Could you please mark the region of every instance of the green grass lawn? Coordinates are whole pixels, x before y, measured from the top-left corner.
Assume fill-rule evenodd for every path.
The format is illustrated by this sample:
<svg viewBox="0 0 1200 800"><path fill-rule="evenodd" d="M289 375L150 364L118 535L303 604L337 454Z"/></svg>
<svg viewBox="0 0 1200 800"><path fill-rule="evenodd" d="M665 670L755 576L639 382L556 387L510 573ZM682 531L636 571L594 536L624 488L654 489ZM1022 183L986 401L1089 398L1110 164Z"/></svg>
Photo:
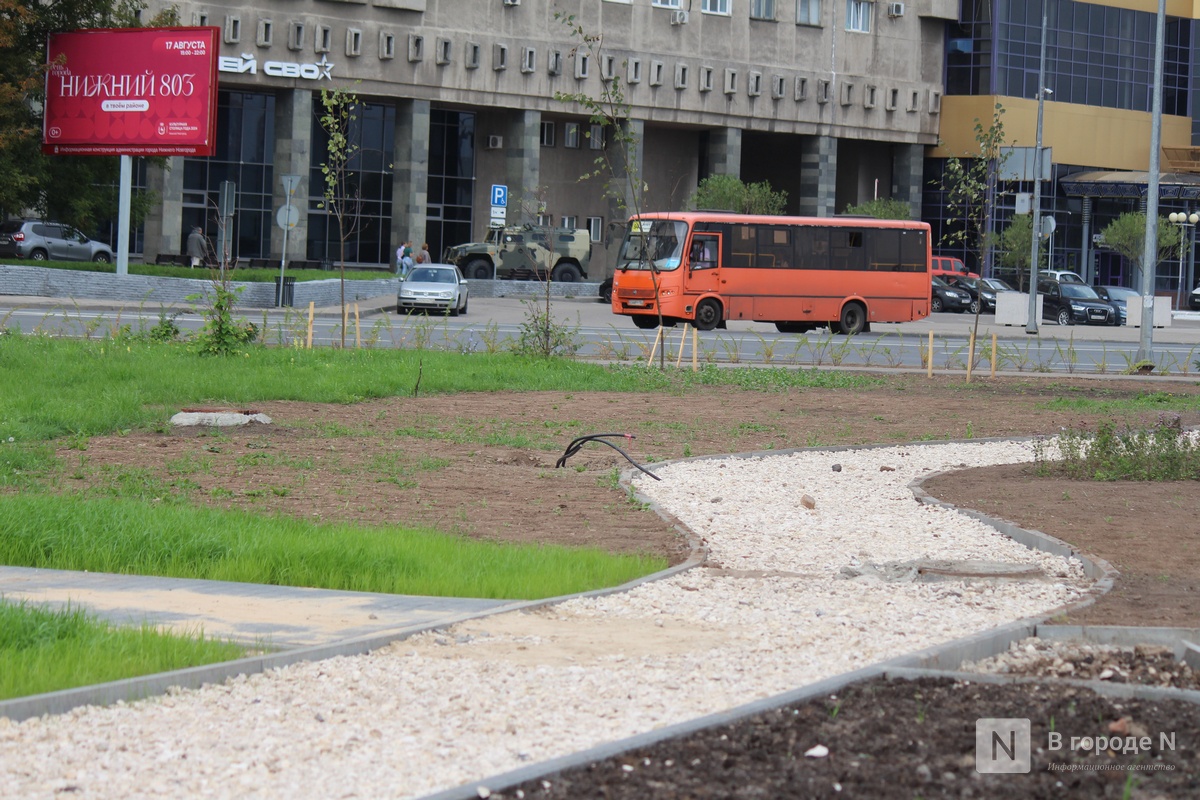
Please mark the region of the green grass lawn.
<svg viewBox="0 0 1200 800"><path fill-rule="evenodd" d="M206 638L201 634L184 635L163 633L149 626L119 627L98 620L78 608L58 610L0 600L0 700L55 691L235 659L246 653L239 645Z"/></svg>

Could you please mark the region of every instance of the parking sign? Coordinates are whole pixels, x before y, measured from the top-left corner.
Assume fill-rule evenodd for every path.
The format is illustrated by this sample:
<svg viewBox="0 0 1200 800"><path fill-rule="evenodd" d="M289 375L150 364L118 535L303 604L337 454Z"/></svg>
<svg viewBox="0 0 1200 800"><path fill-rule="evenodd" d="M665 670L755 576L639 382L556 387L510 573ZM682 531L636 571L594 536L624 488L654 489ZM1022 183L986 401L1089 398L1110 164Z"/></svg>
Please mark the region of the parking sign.
<svg viewBox="0 0 1200 800"><path fill-rule="evenodd" d="M492 185L491 190L491 205L505 207L507 206L507 196L508 190L506 185Z"/></svg>

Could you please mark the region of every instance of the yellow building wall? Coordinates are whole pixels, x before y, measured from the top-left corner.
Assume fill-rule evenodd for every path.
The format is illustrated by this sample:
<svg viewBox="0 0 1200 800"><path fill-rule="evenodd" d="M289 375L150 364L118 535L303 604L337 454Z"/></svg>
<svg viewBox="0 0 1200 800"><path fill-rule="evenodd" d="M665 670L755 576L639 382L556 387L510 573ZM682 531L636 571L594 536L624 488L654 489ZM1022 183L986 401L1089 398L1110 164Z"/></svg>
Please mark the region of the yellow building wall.
<svg viewBox="0 0 1200 800"><path fill-rule="evenodd" d="M1092 4L1157 14L1157 0L1088 0ZM1200 2L1196 0L1168 0L1165 4L1165 12L1168 16L1198 19L1197 14L1200 10Z"/></svg>
<svg viewBox="0 0 1200 800"><path fill-rule="evenodd" d="M1052 163L1084 166L1116 171L1145 171L1149 168L1151 115L1147 113L1047 101L1043 111L1043 146L1052 148ZM990 96L944 96L941 105L940 144L928 153L933 157L969 157L979 152L974 130L977 119L986 127L990 125L996 104L1002 105L1005 145L1020 147L1036 147L1037 101L1030 99ZM1161 146L1166 147L1191 147L1191 120L1187 117L1163 115L1161 119Z"/></svg>

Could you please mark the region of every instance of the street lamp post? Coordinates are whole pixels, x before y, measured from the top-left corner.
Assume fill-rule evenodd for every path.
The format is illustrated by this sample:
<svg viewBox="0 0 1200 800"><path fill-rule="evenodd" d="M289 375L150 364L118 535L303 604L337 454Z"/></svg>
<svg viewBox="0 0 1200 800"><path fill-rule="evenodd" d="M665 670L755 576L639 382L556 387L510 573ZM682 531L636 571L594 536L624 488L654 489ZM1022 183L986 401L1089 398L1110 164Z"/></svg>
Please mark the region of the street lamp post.
<svg viewBox="0 0 1200 800"><path fill-rule="evenodd" d="M1165 45L1165 0L1158 0L1156 18L1155 47L1151 115L1151 129L1146 202L1146 221L1141 288L1142 319L1137 356L1138 362L1153 362L1153 313L1155 268L1157 261L1157 251L1160 181L1160 160L1162 113L1162 79Z"/></svg>
<svg viewBox="0 0 1200 800"><path fill-rule="evenodd" d="M1032 335L1038 333L1037 307L1037 276L1040 245L1041 185L1043 165L1043 119L1045 95L1049 92L1045 86L1045 66L1049 0L1042 0L1042 13L1038 81L1036 135L1034 158L1034 190L1032 214L1032 238L1028 308L1025 332Z"/></svg>
<svg viewBox="0 0 1200 800"><path fill-rule="evenodd" d="M300 175L287 174L281 176L281 181L285 194L284 204L280 209L277 221L283 231L283 237L281 259L281 269L277 301L278 307L282 308L284 303L285 270L287 261L286 256L289 230L298 223L298 211L292 204L293 197L301 179Z"/></svg>
<svg viewBox="0 0 1200 800"><path fill-rule="evenodd" d="M1176 308L1182 308L1185 301L1186 284L1185 249L1195 234L1195 225L1200 222L1200 213L1194 212L1172 212L1168 217L1169 221L1180 228L1179 283L1177 294L1178 303Z"/></svg>

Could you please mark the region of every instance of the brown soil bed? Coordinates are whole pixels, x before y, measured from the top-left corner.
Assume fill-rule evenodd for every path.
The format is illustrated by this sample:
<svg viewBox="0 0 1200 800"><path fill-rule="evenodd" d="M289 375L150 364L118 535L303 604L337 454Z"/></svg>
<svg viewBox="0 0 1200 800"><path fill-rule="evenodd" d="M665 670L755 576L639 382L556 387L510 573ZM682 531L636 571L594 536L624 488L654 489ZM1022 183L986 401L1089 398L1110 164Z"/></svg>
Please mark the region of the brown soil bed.
<svg viewBox="0 0 1200 800"><path fill-rule="evenodd" d="M854 685L821 700L776 709L731 724L712 727L685 738L666 741L490 794L493 800L520 798L635 800L673 800L705 798L983 798L990 800L1023 800L1031 798L1195 798L1200 792L1200 777L1196 773L1196 731L1200 729L1200 706L1186 703L1109 699L1086 689L1039 685L984 685L928 678L916 680L880 680ZM1030 768L1028 773L988 774L976 770L976 726L978 718L1029 719L1031 732ZM1070 750L1071 737L1116 736L1118 730L1151 737L1151 749L1138 755ZM1049 749L1051 731L1061 734L1067 746L1054 752ZM823 758L804 755L818 745L829 750ZM1168 749L1160 734L1174 731L1174 749Z"/></svg>
<svg viewBox="0 0 1200 800"><path fill-rule="evenodd" d="M343 407L279 401L255 405L275 423L215 431L189 429L92 438L85 452L63 450L67 487L137 486L145 496L185 493L196 502L330 521L417 525L481 539L549 543L658 554L677 564L688 556L688 542L669 523L626 499L613 477L629 464L609 447L588 444L560 470L554 464L572 438L588 433L623 432L637 436L621 444L639 464L688 456L832 445L881 444L980 437L1038 436L1112 419L1150 426L1159 416L1152 401L1140 413L1115 412L1105 403L1161 392L1200 398L1197 383L1067 379L1042 376L990 381L890 375L868 389L756 393L716 387L679 396L544 392L384 399ZM839 712L831 714L829 701L811 703L615 759L528 788L530 797L1147 797L1200 797L1195 758L1200 717L1192 704L1115 701L1076 688L873 682L839 694ZM935 475L923 487L935 497L1056 536L1110 562L1120 573L1113 592L1055 622L1200 627L1200 487L1195 483L1094 483L1040 477L1026 464ZM1123 768L1162 758L1174 771L1063 772L1047 769L1049 754L1036 754L1030 775L978 775L973 761L975 719L989 716L1029 718L1038 742L1052 726L1082 736L1128 716L1151 733L1177 731L1177 750L1116 759ZM803 757L817 743L830 748L826 759ZM1200 426L1200 412L1182 414L1185 426Z"/></svg>

